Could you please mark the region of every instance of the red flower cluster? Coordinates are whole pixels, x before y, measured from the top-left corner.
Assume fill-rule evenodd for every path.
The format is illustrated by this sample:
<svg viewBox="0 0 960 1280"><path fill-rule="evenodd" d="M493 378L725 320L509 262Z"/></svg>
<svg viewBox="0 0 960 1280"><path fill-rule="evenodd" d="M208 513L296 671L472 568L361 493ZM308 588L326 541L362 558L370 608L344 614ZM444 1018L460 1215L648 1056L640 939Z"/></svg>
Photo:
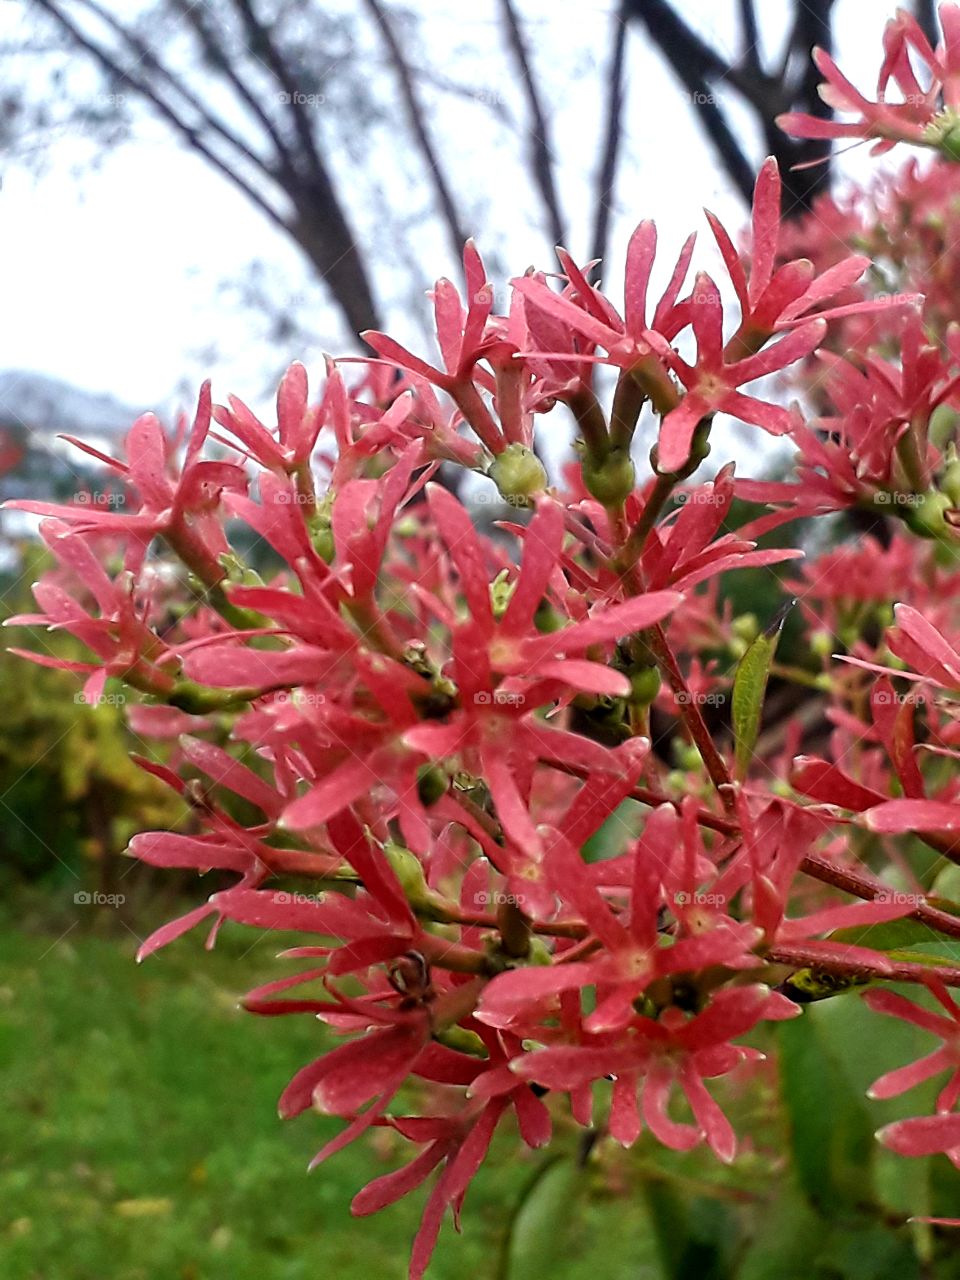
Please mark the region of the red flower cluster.
<svg viewBox="0 0 960 1280"><path fill-rule="evenodd" d="M13 621L67 630L90 650L90 662L70 663L33 650L26 657L86 672L89 701L116 678L144 695L131 714L138 734L176 742L169 762L141 761L185 797L191 829L137 835L130 852L150 865L233 872L237 880L144 942L144 957L201 922L307 935L285 958L307 962L248 995L253 1013L314 1015L343 1040L297 1072L280 1101L284 1116L316 1107L346 1122L319 1162L373 1126L389 1127L419 1148L409 1164L367 1185L353 1204L358 1215L386 1206L438 1171L413 1253L412 1275L422 1275L447 1208L456 1216L496 1130L512 1121L527 1147L544 1146L559 1107L629 1147L644 1129L677 1151L704 1143L727 1162L738 1142L722 1107L726 1080L758 1056L764 1026L800 1014L803 999L868 982L870 1006L936 1033L944 1047L875 1084L882 1098L949 1068L936 1114L896 1123L882 1139L902 1153L959 1152L956 965L871 944L865 929L899 919L956 939L959 917L897 841L913 831L950 863L960 863L960 734L952 698L960 689L956 422L960 347L910 291L878 298L857 283L869 259L828 250L814 265L780 230L777 165L767 160L757 181L751 233L743 250L710 218L738 309L729 329L717 284L701 272L685 293L692 239L652 311L647 299L657 233L643 222L629 244L621 310L562 252L559 288L543 274L518 278L502 315L475 247L465 249L466 302L448 280L434 289L440 363L432 364L376 332L364 379L331 362L319 396L295 364L279 387L275 428L237 400L215 407L205 386L193 425L169 437L151 415L132 426L124 460L106 459L126 493L125 505L15 503L43 517L42 534L58 563L35 588L39 613ZM841 545L808 560L794 581L808 641L788 662L774 658L778 621L765 629L720 594L723 574L748 568L768 592L772 568L803 553L757 543L786 518L852 507L905 521L892 542ZM795 482L736 479L732 465L695 482L718 412L791 438L801 453ZM945 6L946 48L934 55L903 16L891 27L882 79L913 93L908 48L925 58L951 111L956 9ZM487 535L437 476L441 462L467 469L513 519ZM536 455L542 416L570 409L579 455L560 488ZM780 723L765 698L768 679L806 694L828 733L811 743L802 716ZM817 420L743 387L790 367ZM631 449L645 407L659 418L652 474L638 484ZM871 137L907 136L908 109L858 102ZM921 983L946 1011L946 1018L885 989L884 981ZM239 548L260 542L283 567L265 582ZM617 370L609 410L597 395L597 366ZM764 505L752 523L736 525L735 494ZM932 87L909 119L929 130Z"/></svg>

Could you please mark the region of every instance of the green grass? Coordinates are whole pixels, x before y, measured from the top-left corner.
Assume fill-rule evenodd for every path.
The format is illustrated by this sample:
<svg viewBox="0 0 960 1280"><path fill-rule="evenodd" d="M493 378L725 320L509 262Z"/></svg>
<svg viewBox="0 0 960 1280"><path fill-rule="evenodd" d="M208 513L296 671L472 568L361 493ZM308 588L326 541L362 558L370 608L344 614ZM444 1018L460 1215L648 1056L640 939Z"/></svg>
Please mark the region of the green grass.
<svg viewBox="0 0 960 1280"><path fill-rule="evenodd" d="M274 957L277 942L237 929L209 955L192 936L136 967L132 935L98 936L75 925L64 938L7 924L0 932L0 1278L12 1280L313 1280L321 1274L402 1278L425 1192L367 1220L351 1219L348 1205L357 1188L398 1163L406 1143L382 1132L356 1144L310 1175L304 1171L309 1158L342 1124L310 1114L288 1123L277 1119L276 1099L291 1075L321 1048L323 1031L312 1018L259 1019L236 1009L239 994L286 970ZM523 1158L512 1134L506 1134L468 1196L462 1237L445 1225L429 1280L493 1277L508 1216L543 1157ZM593 1249L549 1273L558 1278L594 1273L610 1280L655 1279L646 1222L640 1205L600 1195L591 1206Z"/></svg>
<svg viewBox="0 0 960 1280"><path fill-rule="evenodd" d="M329 1044L324 1028L308 1016L264 1020L237 1009L242 992L289 971L293 962L275 959L286 940L233 926L226 928L214 953L203 951L201 934L189 935L138 967L133 960L137 939L114 919L111 933L97 933L73 911L54 926L52 898L38 900L38 920L0 918L0 1280L317 1280L402 1279L426 1190L371 1218L352 1219L348 1205L360 1186L409 1157L412 1149L397 1135L378 1129L308 1176L305 1165L343 1123L311 1113L284 1123L277 1118L276 1100L291 1076ZM857 1075L849 1091L816 1060L816 1039L800 1041L813 1060L800 1063L811 1112L798 1094L792 1142L770 1078L722 1095L737 1129L754 1137L733 1169L723 1168L705 1152L669 1153L645 1136L629 1154L606 1141L584 1174L574 1175L568 1160L576 1139L558 1106L558 1141L548 1154L528 1154L507 1125L468 1194L460 1237L446 1224L427 1280L504 1280L499 1259L510 1217L545 1163L566 1152L528 1200L517 1245L524 1259L508 1280L662 1280L650 1224L656 1220L677 1255L670 1274L691 1280L960 1280L960 1259L950 1232L926 1250L927 1270L919 1267L904 1220L911 1211L956 1215L960 1179L941 1156L933 1162L897 1162L871 1142L872 1127L893 1117L888 1103L856 1119L870 1149L832 1150L842 1108L859 1107L872 1072L918 1056L906 1024L891 1027L846 996L805 1014L812 1027L831 1030L845 1068ZM804 1203L794 1182L805 1178L813 1199ZM879 1177L885 1210L860 1206L875 1201Z"/></svg>

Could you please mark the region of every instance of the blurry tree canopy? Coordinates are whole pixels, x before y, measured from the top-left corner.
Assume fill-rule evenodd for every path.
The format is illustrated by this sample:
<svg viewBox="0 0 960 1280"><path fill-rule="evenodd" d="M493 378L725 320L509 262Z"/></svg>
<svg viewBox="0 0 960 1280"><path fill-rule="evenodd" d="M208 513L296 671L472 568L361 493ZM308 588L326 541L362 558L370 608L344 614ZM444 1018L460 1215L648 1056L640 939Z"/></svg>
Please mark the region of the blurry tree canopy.
<svg viewBox="0 0 960 1280"><path fill-rule="evenodd" d="M754 0L736 0L737 25L723 50L696 26L695 14L710 11L671 0L611 0L610 8L584 9L572 47L576 74L594 108L592 144L570 148L558 122L569 95L571 62L558 79L552 50L570 51L569 9L518 0L490 0L469 15L494 36L480 57L469 45L458 6L406 6L386 0L123 0L25 0L21 26L5 46L4 139L9 153L42 164L51 143L68 138L94 144L85 161L158 125L218 173L297 248L314 279L322 282L350 335L383 325L385 294L401 295L409 314L421 313L425 279L418 262L442 234L454 263L467 233L483 232L485 249L495 248L509 218L531 218L548 243L564 242L578 257L604 257L630 118L629 86L654 56L662 59L680 88L663 117L690 107L726 174L746 198L761 154L777 154L787 186L787 212L801 212L830 181L829 162L791 172L791 166L825 156L825 143L793 142L778 131L773 118L785 109L825 112L808 52L814 42L830 48L833 0L783 0L777 10ZM558 175L558 139L577 168L577 208ZM767 22L787 18L783 48L765 56ZM270 291L253 275L249 291L263 307ZM933 23L930 4L915 0L922 22ZM296 322L287 314L278 317L280 336ZM727 111L728 98L740 111L739 128ZM465 159L475 139L473 172Z"/></svg>

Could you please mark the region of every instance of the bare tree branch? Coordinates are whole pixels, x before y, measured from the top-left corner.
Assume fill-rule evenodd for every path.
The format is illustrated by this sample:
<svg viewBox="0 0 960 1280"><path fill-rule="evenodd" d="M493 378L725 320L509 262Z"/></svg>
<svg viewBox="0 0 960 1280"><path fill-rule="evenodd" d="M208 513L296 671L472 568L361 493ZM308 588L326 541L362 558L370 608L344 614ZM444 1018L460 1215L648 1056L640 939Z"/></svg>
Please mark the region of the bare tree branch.
<svg viewBox="0 0 960 1280"><path fill-rule="evenodd" d="M940 32L937 14L937 0L914 0L914 11L917 20L931 44L935 46L939 40Z"/></svg>
<svg viewBox="0 0 960 1280"><path fill-rule="evenodd" d="M203 126L241 154L247 161L269 178L273 178L273 171L267 164L244 140L231 130L200 101L184 82L177 80L154 53L147 44L94 0L78 0L79 4L90 12L118 37L123 44L135 55L138 63L142 62L147 71L153 73L159 81L173 91L198 117Z"/></svg>
<svg viewBox="0 0 960 1280"><path fill-rule="evenodd" d="M37 0L37 5L73 43L111 77L141 99L170 126L174 133L237 189L278 228L294 240L326 284L352 333L380 326L366 268L329 175L319 156L296 82L247 0L234 0L255 56L259 56L285 91L277 97L290 106L300 146L294 153L262 106L244 89L225 54L210 54L217 46L215 29L199 18L191 24L204 48L266 130L277 154L263 157L201 102L182 77L163 64L147 43L94 0L76 2L108 27L132 58L127 62L119 51L88 33L70 14L65 0ZM243 171L250 165L268 180L268 185L251 183ZM276 202L271 190L284 198L289 210Z"/></svg>
<svg viewBox="0 0 960 1280"><path fill-rule="evenodd" d="M832 110L819 95L820 74L810 55L814 45L832 51L832 11L835 0L797 0L795 25L791 40L795 57L801 68L801 75L796 85L790 85L788 78L781 82L780 99L764 118L764 134L768 153L776 156L780 165L784 188L783 217L788 218L800 216L808 210L816 196L829 190L832 176L830 144L822 140L789 138L775 123L775 116L785 110L800 110L821 118L830 118Z"/></svg>
<svg viewBox="0 0 960 1280"><path fill-rule="evenodd" d="M284 138L271 117L263 108L256 96L235 69L233 61L227 56L215 30L208 22L205 16L205 6L199 6L192 0L171 0L181 18L191 26L199 40L206 59L226 80L240 99L258 120L275 147L280 164L286 174L293 178L296 171L292 155Z"/></svg>
<svg viewBox="0 0 960 1280"><path fill-rule="evenodd" d="M744 48L742 58L744 66L752 73L762 73L762 68L760 54L760 36L754 4L754 0L739 0L739 9Z"/></svg>
<svg viewBox="0 0 960 1280"><path fill-rule="evenodd" d="M604 136L595 197L595 218L590 258L602 260L606 258L611 211L622 132L622 115L625 95L624 86L625 56L627 29L623 2L614 17L613 41L608 74L608 93Z"/></svg>
<svg viewBox="0 0 960 1280"><path fill-rule="evenodd" d="M750 200L755 177L753 167L741 148L719 109L709 79L732 79L732 68L681 21L664 0L625 0L624 10L627 15L640 18L654 41L696 105L702 126L716 149L724 168L745 200Z"/></svg>
<svg viewBox="0 0 960 1280"><path fill-rule="evenodd" d="M455 261L460 259L467 236L461 225L456 204L428 130L423 110L418 98L411 73L388 16L377 0L364 0L367 8L380 31L396 74L413 133L427 167L446 226Z"/></svg>
<svg viewBox="0 0 960 1280"><path fill-rule="evenodd" d="M547 213L550 233L556 245L565 244L566 232L554 179L554 167L547 120L541 101L521 26L511 0L500 0L500 7L505 27L507 42L519 70L532 121L529 133L533 173Z"/></svg>
<svg viewBox="0 0 960 1280"><path fill-rule="evenodd" d="M258 16L250 0L232 0L246 32L251 51L272 75L281 89L281 97L289 112L306 166L301 187L290 193L298 213L290 229L298 243L314 264L332 292L352 332L381 327L366 266L329 173L320 156L306 102L309 95L302 90L299 80L274 43L269 30Z"/></svg>
<svg viewBox="0 0 960 1280"><path fill-rule="evenodd" d="M655 44L698 105L700 123L715 147L723 166L743 196L748 200L753 186L753 168L737 142L717 103L715 89L724 82L736 91L753 112L761 128L767 152L778 159L785 191L785 216L796 216L806 210L818 192L828 189L830 180L829 152L821 141L789 139L775 124L776 116L791 109L829 117L830 110L817 94L819 74L809 55L814 44L829 49L832 42L832 0L795 0L795 17L782 68L776 75L763 71L757 44L759 33L753 0L741 0L740 15L748 50L741 65L732 65L692 30L665 0L625 0L626 13L642 21ZM793 84L789 72L792 64L803 67L801 76ZM811 168L796 169L816 159L824 162Z"/></svg>
<svg viewBox="0 0 960 1280"><path fill-rule="evenodd" d="M280 212L276 209L233 168L210 149L194 128L180 117L172 107L155 93L149 84L122 66L110 52L92 40L63 13L55 0L36 0L37 6L45 12L76 46L88 54L106 74L144 99L153 110L163 118L184 141L236 187L275 225L285 231L289 230L288 224Z"/></svg>

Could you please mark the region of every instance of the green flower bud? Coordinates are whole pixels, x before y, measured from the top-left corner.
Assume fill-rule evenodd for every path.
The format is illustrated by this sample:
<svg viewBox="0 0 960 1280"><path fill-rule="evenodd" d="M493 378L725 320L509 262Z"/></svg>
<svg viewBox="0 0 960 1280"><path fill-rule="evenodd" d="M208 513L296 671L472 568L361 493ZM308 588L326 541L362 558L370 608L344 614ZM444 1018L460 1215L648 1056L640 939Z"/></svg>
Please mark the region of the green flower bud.
<svg viewBox="0 0 960 1280"><path fill-rule="evenodd" d="M584 484L591 494L606 506L612 506L623 502L634 490L636 479L634 463L626 450L614 449L602 461L598 462L588 457L583 460L582 469Z"/></svg>
<svg viewBox="0 0 960 1280"><path fill-rule="evenodd" d="M810 644L811 652L816 656L821 658L830 656L833 652L836 646L833 637L830 632L823 630L818 630L813 632L810 638Z"/></svg>
<svg viewBox="0 0 960 1280"><path fill-rule="evenodd" d="M917 505L909 510L906 520L909 527L918 535L929 538L941 538L951 532L944 518L945 513L952 508L953 503L947 494L931 489Z"/></svg>
<svg viewBox="0 0 960 1280"><path fill-rule="evenodd" d="M397 877L408 901L412 907L423 907L429 903L432 895L427 885L423 868L419 860L408 848L389 840L383 847L384 854Z"/></svg>
<svg viewBox="0 0 960 1280"><path fill-rule="evenodd" d="M693 743L686 744L682 743L677 745L675 753L680 769L688 771L699 770L702 766L702 758L699 751Z"/></svg>
<svg viewBox="0 0 960 1280"><path fill-rule="evenodd" d="M509 582L509 571L505 569L501 571L490 585L489 592L490 592L491 608L495 618L499 618L504 615L508 607L517 582Z"/></svg>
<svg viewBox="0 0 960 1280"><path fill-rule="evenodd" d="M323 496L315 510L310 517L308 526L311 542L316 552L325 563L332 563L335 553L334 539L332 529L332 508L334 495L331 491Z"/></svg>
<svg viewBox="0 0 960 1280"><path fill-rule="evenodd" d="M756 615L752 613L747 613L733 618L732 627L732 632L738 638L750 644L759 635L759 625Z"/></svg>
<svg viewBox="0 0 960 1280"><path fill-rule="evenodd" d="M543 465L532 450L521 444L515 443L510 445L492 461L487 473L494 482L504 500L513 505L528 505L528 500L544 489L547 483L547 475Z"/></svg>
<svg viewBox="0 0 960 1280"><path fill-rule="evenodd" d="M949 459L940 481L940 489L950 500L953 507L960 507L960 461L953 450L950 451L954 454Z"/></svg>
<svg viewBox="0 0 960 1280"><path fill-rule="evenodd" d="M425 763L417 769L417 786L418 796L421 802L426 808L430 808L440 800L448 789L448 777L444 770L435 763Z"/></svg>
<svg viewBox="0 0 960 1280"><path fill-rule="evenodd" d="M633 673L630 677L631 689L629 701L636 705L647 706L653 703L661 687L661 680L659 672L655 667L648 667Z"/></svg>
<svg viewBox="0 0 960 1280"><path fill-rule="evenodd" d="M947 158L954 161L960 160L960 121L951 125L946 131L941 134L939 142L940 149Z"/></svg>

